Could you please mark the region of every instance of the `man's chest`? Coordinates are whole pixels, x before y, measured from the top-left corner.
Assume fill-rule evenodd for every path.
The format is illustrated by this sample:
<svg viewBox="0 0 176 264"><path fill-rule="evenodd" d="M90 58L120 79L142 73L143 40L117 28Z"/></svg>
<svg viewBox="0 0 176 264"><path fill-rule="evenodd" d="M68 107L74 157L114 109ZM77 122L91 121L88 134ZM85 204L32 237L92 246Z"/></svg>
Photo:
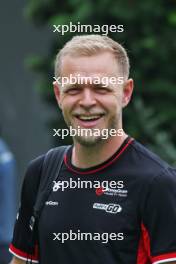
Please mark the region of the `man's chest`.
<svg viewBox="0 0 176 264"><path fill-rule="evenodd" d="M53 187L41 215L41 225L47 237L52 235L53 233L62 232L67 232L70 230L95 233L96 232L101 233L105 232L110 233L123 233L125 239L130 240L139 235L140 227L139 202L138 191L137 187L138 183L135 179L130 181L119 176L116 178L114 173L107 177L98 178L85 178L76 177L74 178L64 174L59 179L53 183Z"/></svg>

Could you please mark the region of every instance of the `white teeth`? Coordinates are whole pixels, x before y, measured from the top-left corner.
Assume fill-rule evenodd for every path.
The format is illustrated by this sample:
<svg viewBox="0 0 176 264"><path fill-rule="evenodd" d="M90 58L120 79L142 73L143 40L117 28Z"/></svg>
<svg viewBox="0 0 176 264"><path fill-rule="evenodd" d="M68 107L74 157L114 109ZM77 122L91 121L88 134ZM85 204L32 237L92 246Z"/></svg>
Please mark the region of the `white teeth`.
<svg viewBox="0 0 176 264"><path fill-rule="evenodd" d="M100 118L100 116L99 115L89 116L81 116L83 115L79 116L80 119L85 120L90 120Z"/></svg>

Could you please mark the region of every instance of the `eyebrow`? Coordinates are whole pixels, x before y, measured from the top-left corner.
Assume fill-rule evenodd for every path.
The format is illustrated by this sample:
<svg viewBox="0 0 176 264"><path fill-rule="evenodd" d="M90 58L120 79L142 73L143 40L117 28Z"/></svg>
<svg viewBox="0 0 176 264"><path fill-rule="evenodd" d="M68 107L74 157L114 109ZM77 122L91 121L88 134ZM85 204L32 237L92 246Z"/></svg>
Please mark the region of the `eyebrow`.
<svg viewBox="0 0 176 264"><path fill-rule="evenodd" d="M77 84L67 84L62 86L63 90L63 92L65 92L71 89L78 88L80 89L82 85L75 83Z"/></svg>

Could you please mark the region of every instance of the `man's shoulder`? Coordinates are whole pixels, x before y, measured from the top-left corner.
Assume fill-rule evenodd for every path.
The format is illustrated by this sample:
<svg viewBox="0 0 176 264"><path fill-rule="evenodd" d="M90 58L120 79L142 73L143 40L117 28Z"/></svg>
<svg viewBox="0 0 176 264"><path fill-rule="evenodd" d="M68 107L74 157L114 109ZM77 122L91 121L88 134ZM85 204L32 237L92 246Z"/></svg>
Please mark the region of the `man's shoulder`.
<svg viewBox="0 0 176 264"><path fill-rule="evenodd" d="M132 149L132 160L142 173L145 176L149 178L158 176L160 175L175 174L176 170L176 169L172 168L171 165L170 165L156 154L140 143L136 140L135 139L132 145L131 143Z"/></svg>
<svg viewBox="0 0 176 264"><path fill-rule="evenodd" d="M28 189L30 189L29 187L33 188L33 185L35 185L39 183L42 170L43 162L44 162L45 154L41 154L43 155L38 156L30 161L27 166L26 171L24 177L23 184L24 186L28 186Z"/></svg>
<svg viewBox="0 0 176 264"><path fill-rule="evenodd" d="M142 160L147 164L148 164L161 168L166 168L170 167L170 165L155 153L147 147L142 144L136 140L135 139L132 145L133 149L136 153L137 156L141 158L141 162Z"/></svg>
<svg viewBox="0 0 176 264"><path fill-rule="evenodd" d="M54 158L54 160L57 156L58 158L57 153L62 153L62 151L67 149L70 145L68 146L62 146L49 149L47 152L39 156L38 156L30 161L27 167L26 174L27 177L34 177L31 175L40 175L41 173L45 158L46 158L47 163ZM49 156L47 155L50 153L55 155L50 155L50 158L48 159Z"/></svg>
<svg viewBox="0 0 176 264"><path fill-rule="evenodd" d="M36 171L40 171L42 167L44 161L45 155L46 154L41 154L43 155L40 155L36 157L30 161L27 167L27 170L32 172L38 170Z"/></svg>

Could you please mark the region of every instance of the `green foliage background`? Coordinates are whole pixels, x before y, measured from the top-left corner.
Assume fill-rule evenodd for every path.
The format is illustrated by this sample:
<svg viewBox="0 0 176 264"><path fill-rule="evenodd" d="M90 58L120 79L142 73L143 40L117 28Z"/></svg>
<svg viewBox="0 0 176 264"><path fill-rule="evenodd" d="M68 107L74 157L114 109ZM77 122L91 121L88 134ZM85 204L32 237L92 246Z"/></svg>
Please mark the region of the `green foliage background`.
<svg viewBox="0 0 176 264"><path fill-rule="evenodd" d="M69 24L69 22L85 24L97 24L101 25L106 24L123 24L125 31L122 33L112 33L108 35L118 41L127 49L131 63L131 76L134 80L135 84L135 88L133 100L124 112L124 126L126 131L131 135L154 151L169 162L176 165L176 140L175 136L176 132L176 126L175 122L176 118L176 76L175 72L176 66L176 1L148 0L149 1L130 0L119 1L109 0L69 0L65 1L51 0L30 0L25 12L26 16L38 27L42 27L47 24L53 32L53 24ZM53 106L57 108L51 87L53 79L53 61L58 50L75 34L71 33L67 33L63 36L57 33L53 33L53 38L51 42L50 49L45 57L40 57L36 55L28 59L28 64L33 70L39 74L40 78L37 84L45 100ZM65 127L60 112L59 118L51 120L49 126L58 128ZM56 141L57 145L70 143L70 138L65 141Z"/></svg>

